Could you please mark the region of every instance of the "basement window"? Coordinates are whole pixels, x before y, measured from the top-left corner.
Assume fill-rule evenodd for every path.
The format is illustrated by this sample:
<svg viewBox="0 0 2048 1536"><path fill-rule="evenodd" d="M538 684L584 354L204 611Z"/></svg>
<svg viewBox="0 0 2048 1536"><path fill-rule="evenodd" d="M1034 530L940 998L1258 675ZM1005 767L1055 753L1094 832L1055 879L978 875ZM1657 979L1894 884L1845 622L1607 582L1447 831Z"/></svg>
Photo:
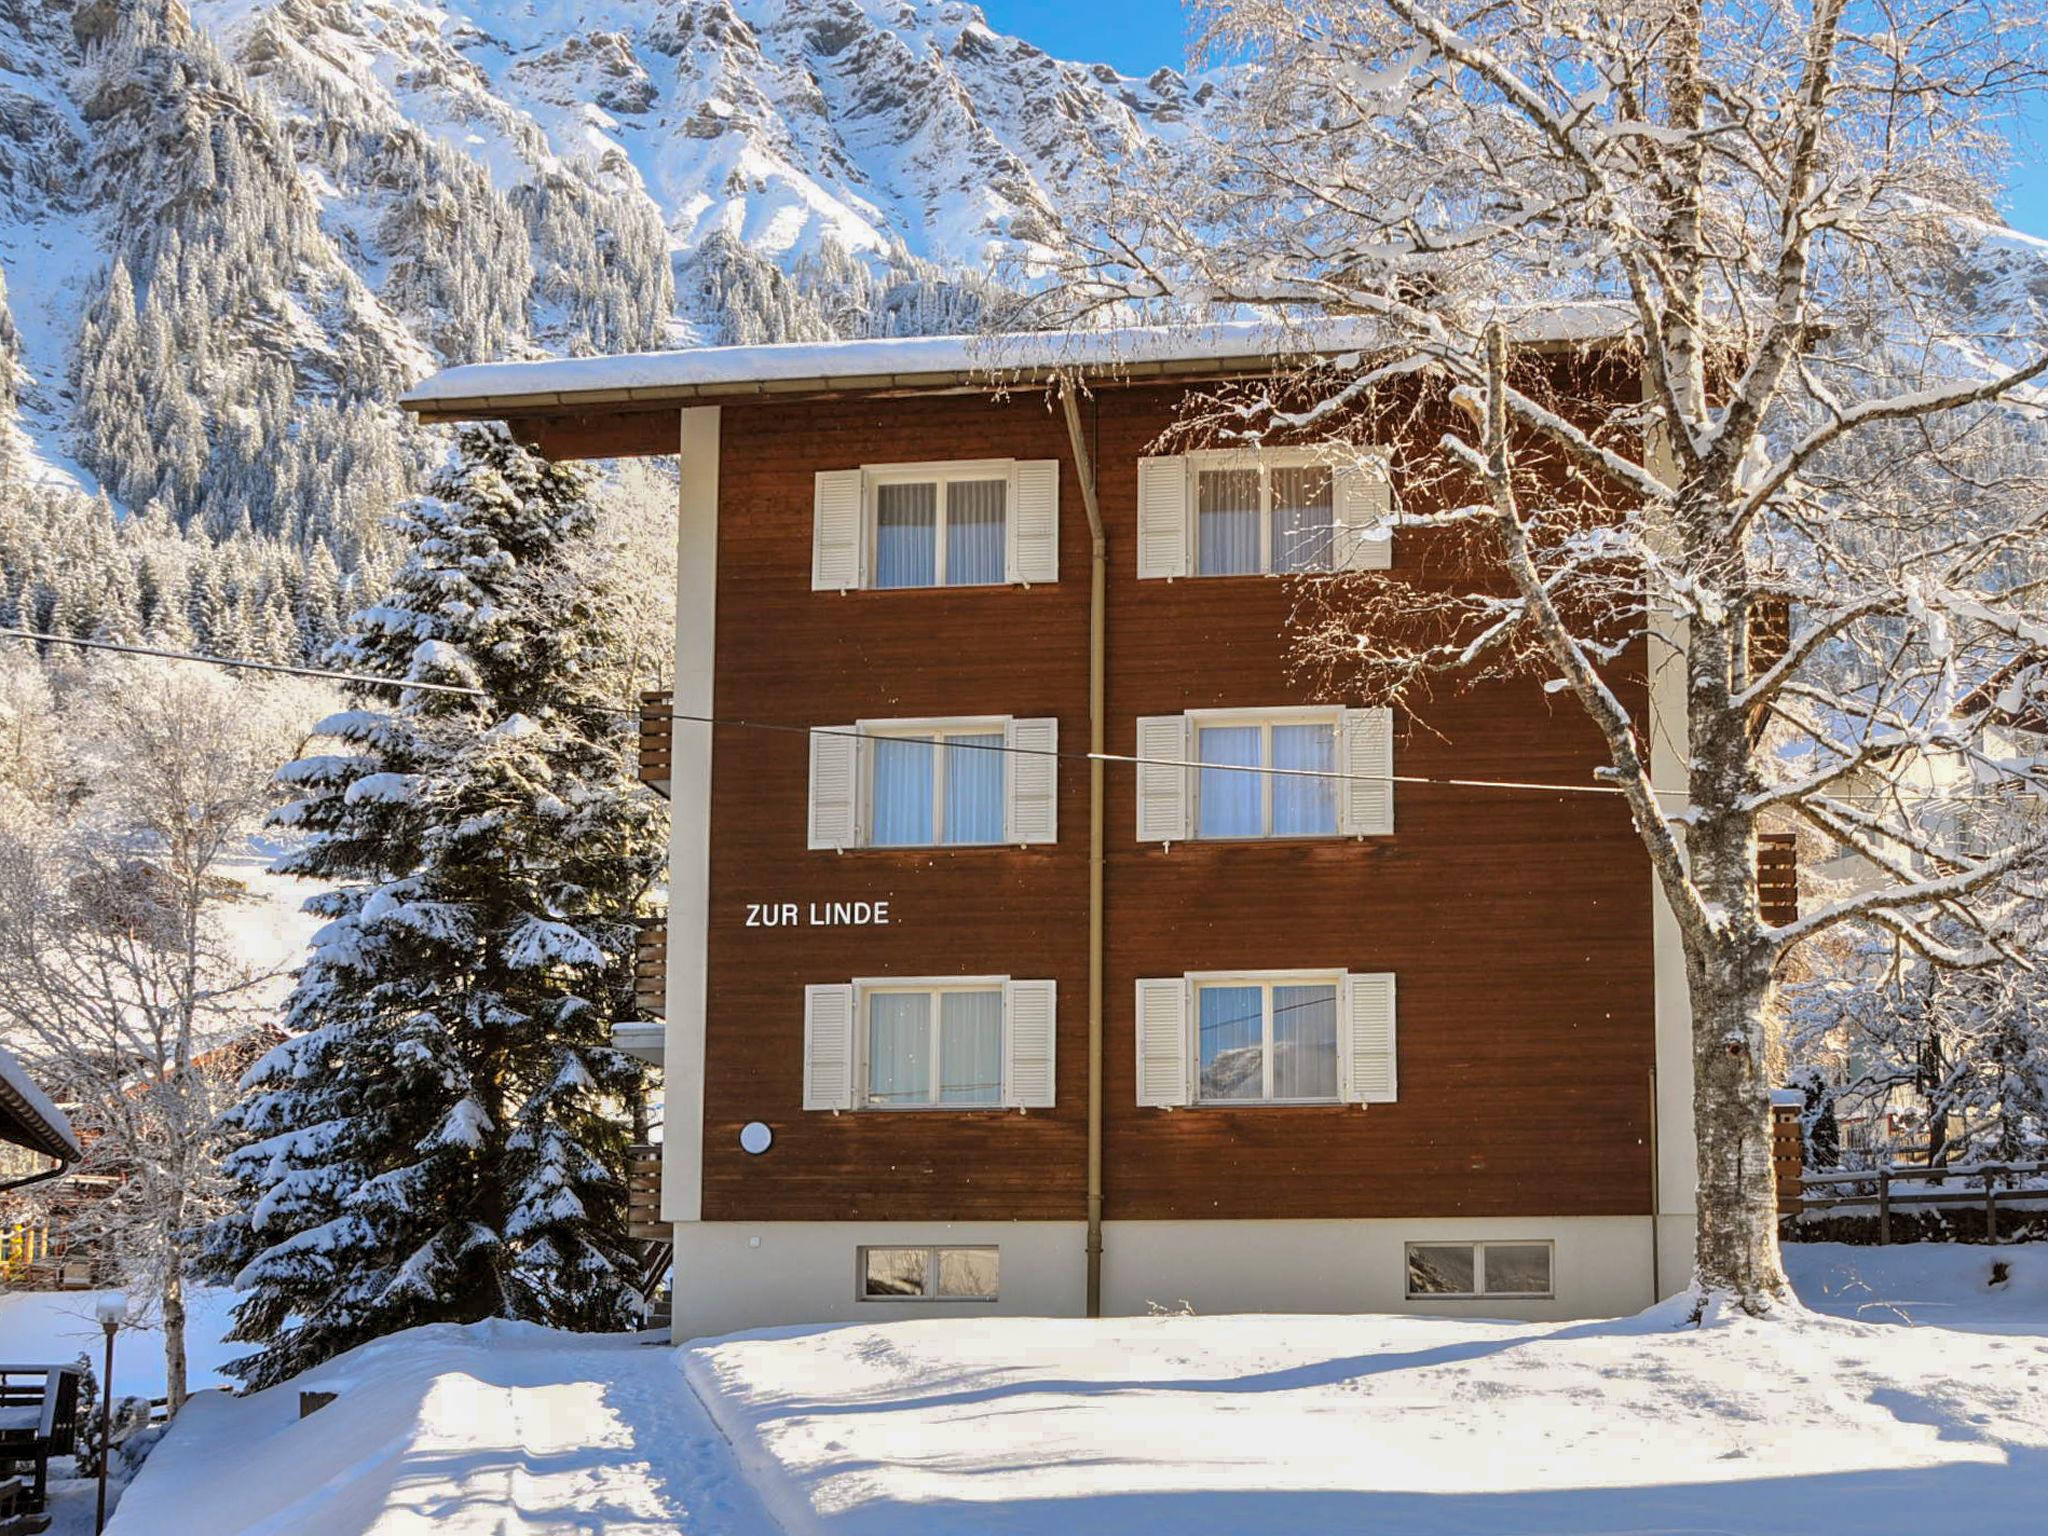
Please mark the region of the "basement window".
<svg viewBox="0 0 2048 1536"><path fill-rule="evenodd" d="M1407 1279L1406 1294L1411 1299L1457 1299L1461 1298L1544 1299L1554 1296L1553 1275L1554 1244L1547 1242L1516 1241L1512 1242L1444 1242L1408 1243L1406 1250Z"/></svg>
<svg viewBox="0 0 2048 1536"><path fill-rule="evenodd" d="M860 1300L996 1301L999 1287L999 1248L992 1246L876 1246L859 1248Z"/></svg>

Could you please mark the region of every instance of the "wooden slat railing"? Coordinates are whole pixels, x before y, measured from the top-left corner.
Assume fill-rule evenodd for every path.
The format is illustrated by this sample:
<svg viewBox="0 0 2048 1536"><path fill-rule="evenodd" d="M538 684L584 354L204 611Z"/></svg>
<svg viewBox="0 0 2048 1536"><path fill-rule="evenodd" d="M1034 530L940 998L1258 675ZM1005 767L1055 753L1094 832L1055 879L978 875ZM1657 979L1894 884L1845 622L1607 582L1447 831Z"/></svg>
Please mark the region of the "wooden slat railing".
<svg viewBox="0 0 2048 1536"><path fill-rule="evenodd" d="M636 1006L642 1017L658 1019L666 1017L667 935L665 920L653 919L641 922L636 942L634 984Z"/></svg>
<svg viewBox="0 0 2048 1536"><path fill-rule="evenodd" d="M664 1243L673 1240L673 1229L660 1219L662 1147L658 1144L642 1143L628 1147L626 1167L628 1233L634 1241Z"/></svg>
<svg viewBox="0 0 2048 1536"><path fill-rule="evenodd" d="M1797 1214L1802 1208L1803 1143L1802 1110L1798 1104L1774 1104L1772 1120L1772 1156L1779 1213L1783 1215Z"/></svg>
<svg viewBox="0 0 2048 1536"><path fill-rule="evenodd" d="M673 749L673 693L669 691L649 691L641 695L637 757L639 780L665 797L669 796Z"/></svg>
<svg viewBox="0 0 2048 1536"><path fill-rule="evenodd" d="M1765 832L1757 836L1757 876L1760 918L1770 926L1781 927L1797 921L1800 913L1798 875L1797 834L1788 832Z"/></svg>

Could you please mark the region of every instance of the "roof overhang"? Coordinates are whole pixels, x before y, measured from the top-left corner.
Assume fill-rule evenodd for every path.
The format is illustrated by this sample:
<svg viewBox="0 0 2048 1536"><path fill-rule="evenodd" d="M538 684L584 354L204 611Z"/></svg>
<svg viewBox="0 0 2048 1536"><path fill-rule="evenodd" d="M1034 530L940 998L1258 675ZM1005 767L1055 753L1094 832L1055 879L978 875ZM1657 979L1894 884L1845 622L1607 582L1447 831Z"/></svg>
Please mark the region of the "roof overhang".
<svg viewBox="0 0 2048 1536"><path fill-rule="evenodd" d="M675 413L688 406L829 397L999 393L1073 375L1095 387L1263 376L1322 357L1387 354L1397 343L1384 324L1367 316L1300 323L1249 321L1202 325L777 344L466 365L435 374L402 397L400 403L425 423L499 419L551 457L605 457L674 452L678 443ZM1627 334L1633 317L1620 305L1600 303L1523 310L1507 317L1511 333L1521 346L1548 349L1598 347Z"/></svg>

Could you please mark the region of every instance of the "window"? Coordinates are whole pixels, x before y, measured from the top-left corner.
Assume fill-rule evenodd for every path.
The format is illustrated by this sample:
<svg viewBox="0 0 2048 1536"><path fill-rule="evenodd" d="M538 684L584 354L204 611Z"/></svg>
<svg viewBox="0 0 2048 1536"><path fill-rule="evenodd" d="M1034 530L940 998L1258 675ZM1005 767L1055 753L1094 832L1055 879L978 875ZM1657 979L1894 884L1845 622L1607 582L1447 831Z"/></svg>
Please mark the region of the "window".
<svg viewBox="0 0 2048 1536"><path fill-rule="evenodd" d="M1308 461L1306 456L1267 453L1251 464L1216 462L1194 455L1195 531L1195 573L1199 575L1274 574L1332 571L1335 479L1330 468Z"/></svg>
<svg viewBox="0 0 2048 1536"><path fill-rule="evenodd" d="M938 472L913 478L878 478L874 486L874 587L891 588L1001 584L1005 579L1008 475L969 467L956 476Z"/></svg>
<svg viewBox="0 0 2048 1536"><path fill-rule="evenodd" d="M897 736L878 736L872 743L870 842L879 847L992 844L1005 840L1004 730L998 728L936 729Z"/></svg>
<svg viewBox="0 0 2048 1536"><path fill-rule="evenodd" d="M1200 981L1196 986L1197 1102L1262 1101L1336 1101L1338 1097L1338 979Z"/></svg>
<svg viewBox="0 0 2048 1536"><path fill-rule="evenodd" d="M1409 1243L1406 1250L1407 1297L1543 1299L1553 1295L1553 1246L1550 1242L1449 1242Z"/></svg>
<svg viewBox="0 0 2048 1536"><path fill-rule="evenodd" d="M865 466L818 471L814 477L813 590L845 592L861 589L902 589L1058 582L1059 460L993 459Z"/></svg>
<svg viewBox="0 0 2048 1536"><path fill-rule="evenodd" d="M1194 755L1200 765L1196 777L1196 835L1203 838L1239 838L1332 836L1339 831L1338 762L1338 721L1335 716L1319 720L1301 721L1274 719L1210 723L1205 717L1195 716Z"/></svg>
<svg viewBox="0 0 2048 1536"><path fill-rule="evenodd" d="M858 1249L861 1300L929 1300L996 1301L999 1289L999 1249L995 1247L967 1247L877 1246Z"/></svg>
<svg viewBox="0 0 2048 1536"><path fill-rule="evenodd" d="M1003 991L1001 985L907 990L872 987L864 993L866 1041L865 1103L873 1107L996 1106L1003 1102L1002 1059Z"/></svg>

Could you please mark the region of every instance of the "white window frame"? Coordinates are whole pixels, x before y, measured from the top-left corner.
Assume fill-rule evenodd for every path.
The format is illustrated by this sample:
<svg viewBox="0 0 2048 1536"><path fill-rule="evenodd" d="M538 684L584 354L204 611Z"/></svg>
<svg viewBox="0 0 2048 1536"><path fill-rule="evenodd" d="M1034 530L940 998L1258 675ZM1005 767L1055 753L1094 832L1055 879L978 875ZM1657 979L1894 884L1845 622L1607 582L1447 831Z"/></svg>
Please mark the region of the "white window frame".
<svg viewBox="0 0 2048 1536"><path fill-rule="evenodd" d="M1199 579L1218 579L1333 574L1341 569L1337 556L1336 533L1340 515L1337 467L1327 451L1309 447L1287 448L1277 447L1253 450L1231 449L1194 450L1186 454L1189 575ZM1204 573L1201 568L1201 511L1200 476L1204 471L1256 469L1259 488L1258 526L1259 566L1256 571ZM1332 538L1325 567L1282 572L1274 568L1272 544L1272 469L1319 467L1329 472Z"/></svg>
<svg viewBox="0 0 2048 1536"><path fill-rule="evenodd" d="M1556 1257L1554 1240L1538 1238L1504 1239L1477 1239L1445 1238L1412 1240L1404 1243L1402 1259L1404 1296L1411 1301L1508 1300L1550 1300L1556 1297ZM1469 1292L1415 1291L1409 1288L1410 1260L1413 1249L1467 1247L1473 1250L1474 1291ZM1549 1287L1542 1291L1491 1291L1486 1286L1485 1252L1489 1247L1544 1248L1548 1257Z"/></svg>
<svg viewBox="0 0 2048 1536"><path fill-rule="evenodd" d="M1341 706L1301 706L1258 710L1200 709L1185 711L1189 721L1187 742L1190 762L1187 827L1190 841L1208 843L1264 841L1309 841L1344 837L1344 715ZM1272 830L1273 788L1280 776L1272 773L1272 729L1277 725L1304 725L1327 724L1332 732L1332 790L1335 800L1336 822L1328 832L1278 834ZM1201 787L1205 769L1229 770L1227 766L1202 761L1200 731L1210 728L1240 728L1257 726L1261 731L1261 768L1253 770L1262 784L1261 831L1254 834L1205 835L1201 831Z"/></svg>
<svg viewBox="0 0 2048 1536"><path fill-rule="evenodd" d="M949 584L947 578L948 484L955 482L996 480L1004 483L1005 550L1009 542L1009 519L1015 515L1010 488L1013 481L1014 459L972 461L935 461L926 463L864 466L863 473L863 535L867 568L871 573L879 570L879 492L884 485L935 484L935 542L934 581L927 586L883 588L873 579L866 584L877 590L912 591L953 588L959 590L1009 585L1007 567L991 582Z"/></svg>
<svg viewBox="0 0 2048 1536"><path fill-rule="evenodd" d="M852 981L854 1018L853 1109L860 1112L971 1113L1005 1111L1009 1085L1007 1080L1010 1026L1006 976L975 976L971 977L896 977L856 978ZM929 997L930 1064L929 1099L923 1102L875 1101L868 1098L872 1049L869 999L876 994L922 994ZM982 1103L946 1103L939 1098L943 1080L941 996L947 993L982 993L993 992L999 1000L998 1079L993 1097Z"/></svg>
<svg viewBox="0 0 2048 1536"><path fill-rule="evenodd" d="M1340 969L1243 970L1188 973L1188 1069L1191 1107L1221 1109L1302 1105L1327 1106L1345 1103L1343 1049L1345 1034L1341 1012L1345 1005L1346 970ZM1283 1098L1273 1096L1274 1058L1274 988L1280 986L1329 984L1334 990L1333 1009L1338 1010L1336 1048L1337 1085L1331 1097ZM1201 992L1209 986L1259 986L1262 990L1262 1096L1255 1098L1207 1098L1202 1096L1201 1033Z"/></svg>
<svg viewBox="0 0 2048 1536"><path fill-rule="evenodd" d="M877 1242L857 1246L855 1254L855 1299L857 1303L878 1304L898 1303L917 1304L987 1304L999 1301L1001 1286L1000 1244L958 1243ZM922 1251L926 1256L926 1291L918 1296L868 1295L866 1283L868 1255L880 1251ZM946 1295L939 1293L939 1255L947 1252L984 1252L996 1255L997 1278L996 1291L987 1294L970 1296Z"/></svg>
<svg viewBox="0 0 2048 1536"><path fill-rule="evenodd" d="M861 753L857 825L864 829L864 845L881 850L1005 847L1010 793L1010 772L1006 745L965 750L997 752L1003 767L1002 809L1004 823L992 841L966 843L944 842L946 776L950 762L948 749L933 750L933 835L929 841L917 843L882 843L875 840L876 753L870 743L886 739L905 740L981 735L1005 737L1011 716L987 716L858 721L855 728L868 748Z"/></svg>

